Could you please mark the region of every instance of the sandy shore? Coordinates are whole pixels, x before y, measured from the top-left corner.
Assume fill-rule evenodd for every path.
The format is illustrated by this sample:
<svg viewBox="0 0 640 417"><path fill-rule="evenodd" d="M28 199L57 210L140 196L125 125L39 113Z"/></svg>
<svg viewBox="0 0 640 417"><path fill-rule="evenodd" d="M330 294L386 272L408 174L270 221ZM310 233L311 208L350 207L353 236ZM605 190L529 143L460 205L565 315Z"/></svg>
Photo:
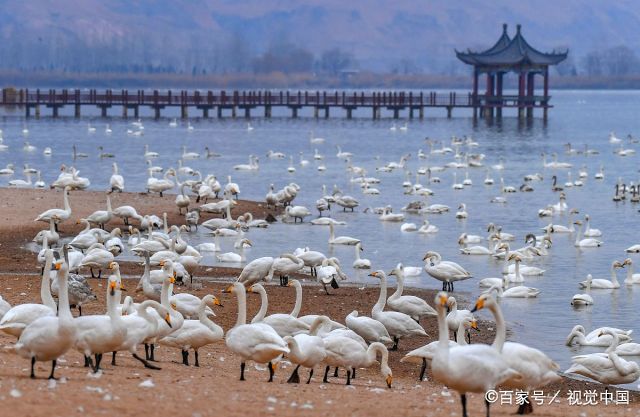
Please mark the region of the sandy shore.
<svg viewBox="0 0 640 417"><path fill-rule="evenodd" d="M118 415L129 416L151 413L158 416L242 416L246 415L311 416L347 415L354 416L387 416L460 415L460 406L457 394L430 380L418 382L419 366L398 362L405 353L437 338L436 319L430 318L421 322L430 337L417 337L401 341L399 352L391 352L390 363L394 376L393 388L388 390L378 368L360 370L351 387L345 387L344 373L327 384L322 383L322 369L317 369L311 385L285 383L293 367L285 362L278 369L274 383L267 383L268 371L251 365L247 369L247 381L239 382L239 361L222 342L200 350L200 368L180 365L180 352L160 347L157 353L162 371L148 371L126 354L119 354L117 367L110 366L109 360L102 361L105 369L99 378L92 377L82 365L82 356L75 351L67 353L56 374L65 380L53 384L45 379L29 380L27 361L0 349L0 401L15 416L88 415ZM36 271L35 255L21 248L46 224L32 222L38 213L55 205L62 207L62 193L53 191L15 190L1 189L0 195L0 294L12 304L39 301L39 277L24 274ZM325 314L340 322L354 309L368 315L378 295L376 287L344 286L328 297L315 285L305 282L302 314ZM569 405L567 390L604 390L602 385L566 379L562 383L545 388L544 392L552 396L561 391L553 404L536 407L535 414L544 416L639 415L640 396L630 392L630 405L610 405L585 406ZM114 207L123 204L133 204L141 212L170 213L170 223L182 224L171 195L163 197L124 193L112 195ZM227 330L234 324L237 312L235 297L220 293L225 283L205 281L203 288L194 292L198 296L214 292L225 306L217 310L216 322ZM73 192L70 196L74 220L104 206L105 193ZM269 296L269 313L291 311L294 301L294 289L269 285L267 289ZM85 314L102 313L104 309L104 280L90 280L99 300L83 307ZM260 219L269 213L258 203L242 202L236 213L250 211ZM490 343L494 336L492 323L482 322L480 333L474 335L474 341ZM484 415L483 396L474 394L469 397L469 415ZM233 279L238 270L213 268L198 274ZM513 414L516 405L495 405L491 408L495 416ZM253 294L248 301L248 313L250 318L259 308L259 298ZM65 235L78 231L78 226L68 221L59 229ZM435 296L431 290L407 290L429 301ZM49 374L49 364L38 364L37 373L41 378ZM127 280L128 294L141 301L140 295L133 292L135 281ZM13 344L13 338L0 335L0 345ZM139 269L136 265L127 271L135 275ZM308 372L302 371L301 379L305 379Z"/></svg>

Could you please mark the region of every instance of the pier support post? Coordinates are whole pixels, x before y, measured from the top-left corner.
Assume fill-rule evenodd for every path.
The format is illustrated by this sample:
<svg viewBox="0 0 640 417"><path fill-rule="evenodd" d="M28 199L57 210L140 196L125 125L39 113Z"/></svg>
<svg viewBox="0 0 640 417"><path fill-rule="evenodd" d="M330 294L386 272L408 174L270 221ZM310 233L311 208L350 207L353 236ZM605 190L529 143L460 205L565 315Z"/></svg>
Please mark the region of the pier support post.
<svg viewBox="0 0 640 417"><path fill-rule="evenodd" d="M234 118L234 120L237 116L237 110L236 106L233 106L231 107L232 111L232 118Z"/></svg>
<svg viewBox="0 0 640 417"><path fill-rule="evenodd" d="M526 118L533 118L533 107L535 103L534 96L535 87L534 86L535 78L535 73L531 72L527 74L527 97Z"/></svg>
<svg viewBox="0 0 640 417"><path fill-rule="evenodd" d="M504 103L503 94L503 79L504 73L498 72L496 75L496 95L499 100L498 106L496 108L496 117L501 120L502 117L502 112Z"/></svg>
<svg viewBox="0 0 640 417"><path fill-rule="evenodd" d="M316 118L316 120L319 116L319 109L316 105L314 108L314 118Z"/></svg>
<svg viewBox="0 0 640 417"><path fill-rule="evenodd" d="M251 111L250 107L245 107L244 112L244 116L246 119L250 119L251 117Z"/></svg>
<svg viewBox="0 0 640 417"><path fill-rule="evenodd" d="M330 108L328 105L325 109L325 119L329 118L330 114Z"/></svg>
<svg viewBox="0 0 640 417"><path fill-rule="evenodd" d="M223 117L222 114L222 106L218 106L217 109L217 118L220 119Z"/></svg>
<svg viewBox="0 0 640 417"><path fill-rule="evenodd" d="M184 105L182 105L181 108L181 118L184 119L188 118L188 107Z"/></svg>
<svg viewBox="0 0 640 417"><path fill-rule="evenodd" d="M58 106L53 106L52 109L53 114L52 112L54 118L57 118L59 114L58 110Z"/></svg>
<svg viewBox="0 0 640 417"><path fill-rule="evenodd" d="M204 118L208 118L209 116L209 109L207 107L203 107L205 108L202 108L202 117Z"/></svg>
<svg viewBox="0 0 640 417"><path fill-rule="evenodd" d="M452 116L452 111L453 107L451 106L447 106L447 118L451 118Z"/></svg>
<svg viewBox="0 0 640 417"><path fill-rule="evenodd" d="M81 108L80 104L75 104L74 109L74 117L78 118L81 117Z"/></svg>
<svg viewBox="0 0 640 417"><path fill-rule="evenodd" d="M28 105L26 105L25 108L25 117L28 118L30 117L30 111L31 107Z"/></svg>
<svg viewBox="0 0 640 417"><path fill-rule="evenodd" d="M38 120L40 117L40 107L41 106L37 105L35 107L35 116Z"/></svg>
<svg viewBox="0 0 640 417"><path fill-rule="evenodd" d="M128 111L127 106L123 106L122 109L122 117L124 118L128 118Z"/></svg>
<svg viewBox="0 0 640 417"><path fill-rule="evenodd" d="M414 117L414 109L415 108L411 107L409 109L409 119L413 119Z"/></svg>
<svg viewBox="0 0 640 417"><path fill-rule="evenodd" d="M352 110L354 110L350 107L348 107L346 108L347 116L346 114L347 119L352 119Z"/></svg>
<svg viewBox="0 0 640 417"><path fill-rule="evenodd" d="M134 116L136 119L139 118L139 106L134 106Z"/></svg>
<svg viewBox="0 0 640 417"><path fill-rule="evenodd" d="M419 110L419 117L420 119L424 119L424 107L420 107Z"/></svg>
<svg viewBox="0 0 640 417"><path fill-rule="evenodd" d="M267 105L265 107L265 118L270 118L271 116L271 110L272 110L271 106Z"/></svg>
<svg viewBox="0 0 640 417"><path fill-rule="evenodd" d="M104 105L99 106L99 107L101 110L101 117L107 117L107 109L108 107Z"/></svg>
<svg viewBox="0 0 640 417"><path fill-rule="evenodd" d="M399 110L398 108L394 108L393 111L393 118L395 119L399 119Z"/></svg>
<svg viewBox="0 0 640 417"><path fill-rule="evenodd" d="M297 118L298 116L298 108L294 106L295 107L291 107L292 114L292 118Z"/></svg>
<svg viewBox="0 0 640 417"><path fill-rule="evenodd" d="M155 119L159 119L161 116L161 110L160 106L154 106L154 117Z"/></svg>

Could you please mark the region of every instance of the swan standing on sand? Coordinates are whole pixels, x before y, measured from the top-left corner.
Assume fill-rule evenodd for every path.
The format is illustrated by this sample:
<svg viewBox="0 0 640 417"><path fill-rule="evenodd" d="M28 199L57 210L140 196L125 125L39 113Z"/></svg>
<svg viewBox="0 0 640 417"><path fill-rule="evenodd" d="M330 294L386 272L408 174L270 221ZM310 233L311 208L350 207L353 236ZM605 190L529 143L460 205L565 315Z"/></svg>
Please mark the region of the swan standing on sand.
<svg viewBox="0 0 640 417"><path fill-rule="evenodd" d="M55 209L57 208L47 210L36 217L35 221L39 221L48 222L54 215L58 219L56 222L56 232L57 230L57 225L69 219L72 213L68 198L68 194L70 187L66 186L63 191L63 195L64 209Z"/></svg>
<svg viewBox="0 0 640 417"><path fill-rule="evenodd" d="M16 305L5 312L0 321L0 330L19 339L19 337L27 326L39 318L47 316L55 316L57 312L58 308L52 296L50 288L50 280L49 276L53 259L53 250L47 249L45 253L45 263L43 268L40 292L42 304L29 303Z"/></svg>
<svg viewBox="0 0 640 417"><path fill-rule="evenodd" d="M308 333L310 326L306 323L296 317L292 314L277 313L265 317L268 307L268 299L266 291L262 285L258 283L249 288L246 292L254 292L259 294L261 298L261 307L259 311L251 321L253 323L265 323L275 330L280 337L290 336L294 336L301 333ZM302 291L300 286L296 290L296 306L301 305ZM289 285L291 286L297 280L293 280ZM294 307L294 312L296 311L296 307Z"/></svg>
<svg viewBox="0 0 640 417"><path fill-rule="evenodd" d="M380 279L380 294L378 300L372 309L372 317L383 324L393 339L394 344L391 350L397 350L399 341L402 338L414 335L427 336L423 328L417 323L407 314L395 311L383 311L386 302L387 294L387 279L386 275L383 271L379 270L368 275Z"/></svg>
<svg viewBox="0 0 640 417"><path fill-rule="evenodd" d="M343 367L347 369L347 380L346 385L351 385L352 371L355 376L355 368L367 368L377 363L376 359L379 353L381 355L380 368L383 376L388 387L391 388L393 379L391 370L388 365L388 350L382 343L374 342L367 348L350 338L343 336L332 336L324 339L325 348L327 355L325 363L327 363L323 380L324 383L328 383L328 373L331 366L339 367Z"/></svg>
<svg viewBox="0 0 640 417"><path fill-rule="evenodd" d="M74 320L69 307L67 288L68 265L60 261L55 264L55 268L60 275L60 296L57 316L45 316L34 321L24 329L13 349L20 356L31 361L31 370L30 377L35 379L35 361L52 361L52 368L48 379L55 379L54 373L57 363L57 359L65 353L72 347L75 340L75 329Z"/></svg>
<svg viewBox="0 0 640 417"><path fill-rule="evenodd" d="M379 342L385 344L391 344L393 341L384 325L380 322L372 318L364 316L359 316L359 312L355 310L345 317L345 323L349 329L353 331L363 338L366 342L368 344L375 342Z"/></svg>
<svg viewBox="0 0 640 417"><path fill-rule="evenodd" d="M445 292L439 292L435 298L436 308L438 313L439 341L432 363L433 379L460 393L463 417L467 416L467 400L466 396L467 392L484 393L507 381L512 378L517 378L520 374L508 365L500 353L493 347L482 344L476 344L449 348L448 330L445 319L445 307L449 298ZM491 403L485 400L488 417Z"/></svg>
<svg viewBox="0 0 640 417"><path fill-rule="evenodd" d="M331 320L326 316L318 316L314 321L309 330L309 334L299 334L295 336L285 336L283 340L286 342L290 351L287 357L292 363L297 365L287 382L290 383L299 383L299 375L298 371L301 366L310 369L309 377L306 384L309 384L313 375L315 366L324 361L327 355L323 339L316 335L319 328L325 323Z"/></svg>
<svg viewBox="0 0 640 417"><path fill-rule="evenodd" d="M453 283L455 282L472 278L472 275L458 264L450 261L442 261L441 255L439 253L432 251L428 251L423 258L423 261L427 261L424 268L429 275L438 280L443 282L443 291L453 291Z"/></svg>
<svg viewBox="0 0 640 417"><path fill-rule="evenodd" d="M208 306L211 310L214 306L221 306L220 300L213 295L206 295L200 302L198 309L198 320L185 320L183 324L179 329L160 340L159 343L165 346L181 349L183 361L183 365L189 366L188 356L189 357L188 349L193 349L195 358L194 366L199 367L199 362L198 349L202 347L216 342L223 339L223 329L208 318L206 310Z"/></svg>
<svg viewBox="0 0 640 417"><path fill-rule="evenodd" d="M404 281L405 275L403 266L400 262L389 274L397 277L397 289L387 300L387 304L391 309L408 315L417 322L423 317L437 315L436 311L422 299L416 296L402 295L404 287Z"/></svg>
<svg viewBox="0 0 640 417"><path fill-rule="evenodd" d="M118 168L117 163L114 162L112 165L113 171L112 175L110 178L110 182L111 192L123 192L124 190L124 178L118 172Z"/></svg>
<svg viewBox="0 0 640 417"><path fill-rule="evenodd" d="M502 312L495 299L489 294L483 294L478 299L472 312L486 308L493 314L496 325L496 336L492 346L501 353L508 366L520 374L518 378L512 378L500 384L504 387L528 392L561 380L557 372L560 366L541 351L520 343L505 342L506 328ZM517 414L525 414L533 412L531 401L523 401L519 407Z"/></svg>
<svg viewBox="0 0 640 417"><path fill-rule="evenodd" d="M238 314L235 326L227 332L225 340L227 347L233 352L241 357L240 371L240 380L245 381L244 372L247 360L252 360L260 364L268 363L268 366L270 375L269 382L272 382L275 371L272 361L281 355L286 354L290 352L286 342L279 336L273 328L263 323L258 323L246 324L246 294L244 284L236 282L225 289L224 293L235 293L237 298L238 306Z"/></svg>
<svg viewBox="0 0 640 417"><path fill-rule="evenodd" d="M109 194L107 197L107 210L99 210L94 212L85 218L90 223L96 224L102 229L104 229L106 223L110 221L113 216L113 213Z"/></svg>

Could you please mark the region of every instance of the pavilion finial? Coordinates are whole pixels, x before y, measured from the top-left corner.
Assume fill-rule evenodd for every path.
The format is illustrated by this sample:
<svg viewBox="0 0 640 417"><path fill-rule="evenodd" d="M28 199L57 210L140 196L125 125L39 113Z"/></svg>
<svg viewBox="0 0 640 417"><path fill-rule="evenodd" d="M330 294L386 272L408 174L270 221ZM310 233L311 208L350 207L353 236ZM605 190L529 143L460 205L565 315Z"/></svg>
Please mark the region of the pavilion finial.
<svg viewBox="0 0 640 417"><path fill-rule="evenodd" d="M517 24L516 26L517 30L517 34L520 34L521 28L521 24Z"/></svg>
<svg viewBox="0 0 640 417"><path fill-rule="evenodd" d="M503 33L506 34L507 32L507 27L508 27L507 23L503 23Z"/></svg>

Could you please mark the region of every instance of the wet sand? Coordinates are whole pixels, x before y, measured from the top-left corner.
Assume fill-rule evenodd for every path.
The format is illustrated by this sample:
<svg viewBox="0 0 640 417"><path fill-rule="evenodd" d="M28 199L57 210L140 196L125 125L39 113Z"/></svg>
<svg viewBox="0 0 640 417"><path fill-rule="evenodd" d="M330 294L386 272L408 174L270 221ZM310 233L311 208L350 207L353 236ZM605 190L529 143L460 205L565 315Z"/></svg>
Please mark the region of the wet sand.
<svg viewBox="0 0 640 417"><path fill-rule="evenodd" d="M429 336L401 340L399 351L390 353L390 364L394 376L393 389L388 389L377 367L359 371L351 387L345 387L344 370L328 384L321 383L323 369L316 369L311 384L286 384L293 367L285 360L277 370L274 383L267 383L268 370L248 365L246 382L239 381L239 360L220 342L200 350L200 368L182 366L180 352L162 347L155 351L162 371L147 370L127 354L119 353L117 367L110 366L110 357L103 360L104 370L99 378L92 377L83 366L82 356L74 351L67 352L56 373L64 379L54 384L45 379L49 372L50 363L39 363L36 370L39 380L28 379L29 362L0 348L0 401L13 416L83 415L116 415L131 416L149 413L159 416L243 416L247 415L310 416L348 415L353 416L390 416L460 415L460 403L457 394L432 381L429 373L426 381L418 382L419 365L399 363L400 358L408 351L437 338L436 319L430 318L421 322ZM0 198L0 294L12 304L39 301L39 277L32 274L38 270L34 254L21 248L47 224L32 222L37 214L53 206L62 207L62 193L53 191L15 190L1 189ZM325 314L340 322L354 309L368 315L379 294L376 286L343 286L330 296L309 280L304 285L302 314ZM536 407L535 415L545 416L638 415L640 396L631 392L630 405L572 406L568 404L567 390L604 390L601 385L563 378L563 383L544 388L544 392L552 395L562 390L553 404ZM211 292L221 299L224 307L216 309L216 322L227 331L235 322L237 312L235 296L220 293L228 281L232 281L239 271L232 268L203 268L199 276L215 277L215 282L204 281L202 289L193 291L198 297ZM163 197L125 193L112 195L113 206L132 204L141 212L170 213L170 224L182 224L183 218L179 217L171 196ZM70 196L74 220L104 207L105 193L75 191ZM268 285L269 313L292 311L295 297L294 289ZM104 313L104 280L91 279L91 284L100 299L83 307L84 314ZM480 322L481 332L473 334L473 342L490 343L494 336L492 323ZM468 401L469 415L485 415L482 395L471 394ZM261 219L269 212L257 203L242 202L236 213L249 211ZM491 415L502 416L513 414L516 405L494 405ZM260 303L258 295L248 295L248 318L257 312ZM419 296L429 301L434 297L434 291L407 289L407 293ZM78 231L80 227L69 221L59 228L64 236ZM141 302L141 295L134 292L136 279L125 281L128 293ZM123 271L135 276L141 268L123 264ZM11 345L14 341L12 337L0 335L0 346ZM301 371L301 380L306 381L307 371ZM119 220L108 227L122 226Z"/></svg>

